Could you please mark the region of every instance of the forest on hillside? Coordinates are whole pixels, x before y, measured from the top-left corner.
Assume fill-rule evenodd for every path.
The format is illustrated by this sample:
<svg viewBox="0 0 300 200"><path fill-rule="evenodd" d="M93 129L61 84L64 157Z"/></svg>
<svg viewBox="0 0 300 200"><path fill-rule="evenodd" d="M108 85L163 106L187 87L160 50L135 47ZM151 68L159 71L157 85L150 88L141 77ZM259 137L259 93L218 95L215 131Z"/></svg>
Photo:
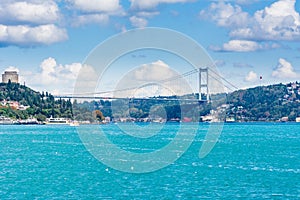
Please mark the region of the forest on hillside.
<svg viewBox="0 0 300 200"><path fill-rule="evenodd" d="M275 121L279 120L283 117L288 117L288 121L295 121L296 117L300 117L300 83L296 82L294 83L282 84L278 84L266 86L261 86L244 90L239 90L234 92L227 95L227 102L230 106L227 112L227 116L231 116L238 120L243 121Z"/></svg>
<svg viewBox="0 0 300 200"><path fill-rule="evenodd" d="M288 117L288 121L293 121L300 116L300 83L277 84L273 85L256 87L243 90L238 90L228 94L224 94L212 95L212 99L219 99L219 101L212 102L190 102L170 101L167 99L175 97L160 97L163 99L150 99L146 100L138 99L108 101L108 100L76 102L76 100L72 103L70 99L55 99L53 95L47 92L37 92L23 85L8 82L8 84L0 83L0 102L2 102L0 109L0 116L6 116L15 119L26 119L30 117L36 117L40 122L51 116L54 117L61 117L73 119L80 121L89 121L91 122L95 120L94 111L101 111L104 117L117 118L130 118L138 120L150 117L155 118L163 118L169 121L176 119L188 118L192 121L201 121L200 116L210 115L213 109L216 111L225 104L227 117L231 117L238 121L277 121L284 117ZM2 104L10 101L15 101L22 105L29 107L24 110L19 110ZM197 98L196 94L192 97Z"/></svg>
<svg viewBox="0 0 300 200"><path fill-rule="evenodd" d="M33 90L28 87L21 85L17 83L12 83L10 82L6 84L4 83L0 83L0 102L2 102L0 109L0 115L12 118L13 119L27 119L31 117L35 117L40 121L44 121L51 116L55 117L59 117L72 118L73 115L72 110L72 104L70 100L66 100L62 99L56 100L52 94L45 92L40 93ZM10 106L6 106L5 102L18 102L18 104L28 107L26 110L20 110Z"/></svg>

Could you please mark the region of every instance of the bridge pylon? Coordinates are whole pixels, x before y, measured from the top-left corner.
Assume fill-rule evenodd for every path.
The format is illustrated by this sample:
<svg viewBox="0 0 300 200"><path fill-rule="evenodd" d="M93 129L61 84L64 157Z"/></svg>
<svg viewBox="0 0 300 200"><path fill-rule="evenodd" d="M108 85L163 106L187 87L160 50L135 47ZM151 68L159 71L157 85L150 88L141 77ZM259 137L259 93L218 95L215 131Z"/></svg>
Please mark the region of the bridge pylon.
<svg viewBox="0 0 300 200"><path fill-rule="evenodd" d="M199 68L199 101L209 101L209 86L208 69L207 67L205 68Z"/></svg>

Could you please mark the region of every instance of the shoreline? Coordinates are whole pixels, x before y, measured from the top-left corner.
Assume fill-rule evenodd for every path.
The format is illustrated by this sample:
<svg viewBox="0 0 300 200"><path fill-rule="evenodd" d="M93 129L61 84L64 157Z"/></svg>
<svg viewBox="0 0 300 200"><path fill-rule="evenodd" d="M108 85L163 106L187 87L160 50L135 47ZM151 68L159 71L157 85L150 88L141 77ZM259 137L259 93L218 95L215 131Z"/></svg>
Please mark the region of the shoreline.
<svg viewBox="0 0 300 200"><path fill-rule="evenodd" d="M300 122L292 121L285 122L275 121L258 121L238 122L221 122L223 121L217 122L178 122L168 121L163 123L151 122L120 122L100 123L92 123L86 124L88 123L79 124L80 126L87 125L100 125L119 124L128 124L132 123L139 124L196 124L194 123L203 124L214 124L218 123L229 124L257 124L261 123L268 124L299 124L300 126ZM10 123L12 124L6 123L0 123L0 126L72 126L69 124L55 124L37 123Z"/></svg>

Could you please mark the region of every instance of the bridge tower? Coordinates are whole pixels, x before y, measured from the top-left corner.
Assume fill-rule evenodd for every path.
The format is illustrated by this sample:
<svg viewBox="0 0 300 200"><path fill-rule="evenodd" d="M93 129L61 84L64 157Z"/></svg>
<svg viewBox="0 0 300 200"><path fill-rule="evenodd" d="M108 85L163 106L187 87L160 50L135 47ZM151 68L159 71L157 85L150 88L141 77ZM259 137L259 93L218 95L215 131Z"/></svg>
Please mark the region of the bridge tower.
<svg viewBox="0 0 300 200"><path fill-rule="evenodd" d="M208 72L208 68L199 68L199 101L209 101L209 87L208 89L209 83Z"/></svg>

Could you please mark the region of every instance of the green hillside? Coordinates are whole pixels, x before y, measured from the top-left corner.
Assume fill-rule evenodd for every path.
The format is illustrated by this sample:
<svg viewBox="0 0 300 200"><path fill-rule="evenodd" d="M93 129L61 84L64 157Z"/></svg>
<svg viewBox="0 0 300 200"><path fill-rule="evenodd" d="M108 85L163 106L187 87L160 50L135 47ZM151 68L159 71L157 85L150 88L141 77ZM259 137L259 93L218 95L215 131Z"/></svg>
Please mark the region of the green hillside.
<svg viewBox="0 0 300 200"><path fill-rule="evenodd" d="M227 103L231 106L228 110L227 115L234 117L238 120L245 121L275 121L279 120L283 117L288 117L289 121L295 121L296 117L300 117L300 83L296 82L297 83L282 84L278 84L266 86L257 87L244 90L239 90L229 94L227 97Z"/></svg>
<svg viewBox="0 0 300 200"><path fill-rule="evenodd" d="M10 82L6 84L4 83L0 83L0 103L1 101L0 110L0 117L1 115L15 119L26 119L30 117L34 117L41 121L43 121L47 118L51 116L56 117L61 117L72 118L72 105L70 100L55 100L53 96L49 92L44 93L40 93L33 90L23 85L18 84ZM21 105L28 109L22 110L17 108L9 105L10 102L16 102Z"/></svg>

